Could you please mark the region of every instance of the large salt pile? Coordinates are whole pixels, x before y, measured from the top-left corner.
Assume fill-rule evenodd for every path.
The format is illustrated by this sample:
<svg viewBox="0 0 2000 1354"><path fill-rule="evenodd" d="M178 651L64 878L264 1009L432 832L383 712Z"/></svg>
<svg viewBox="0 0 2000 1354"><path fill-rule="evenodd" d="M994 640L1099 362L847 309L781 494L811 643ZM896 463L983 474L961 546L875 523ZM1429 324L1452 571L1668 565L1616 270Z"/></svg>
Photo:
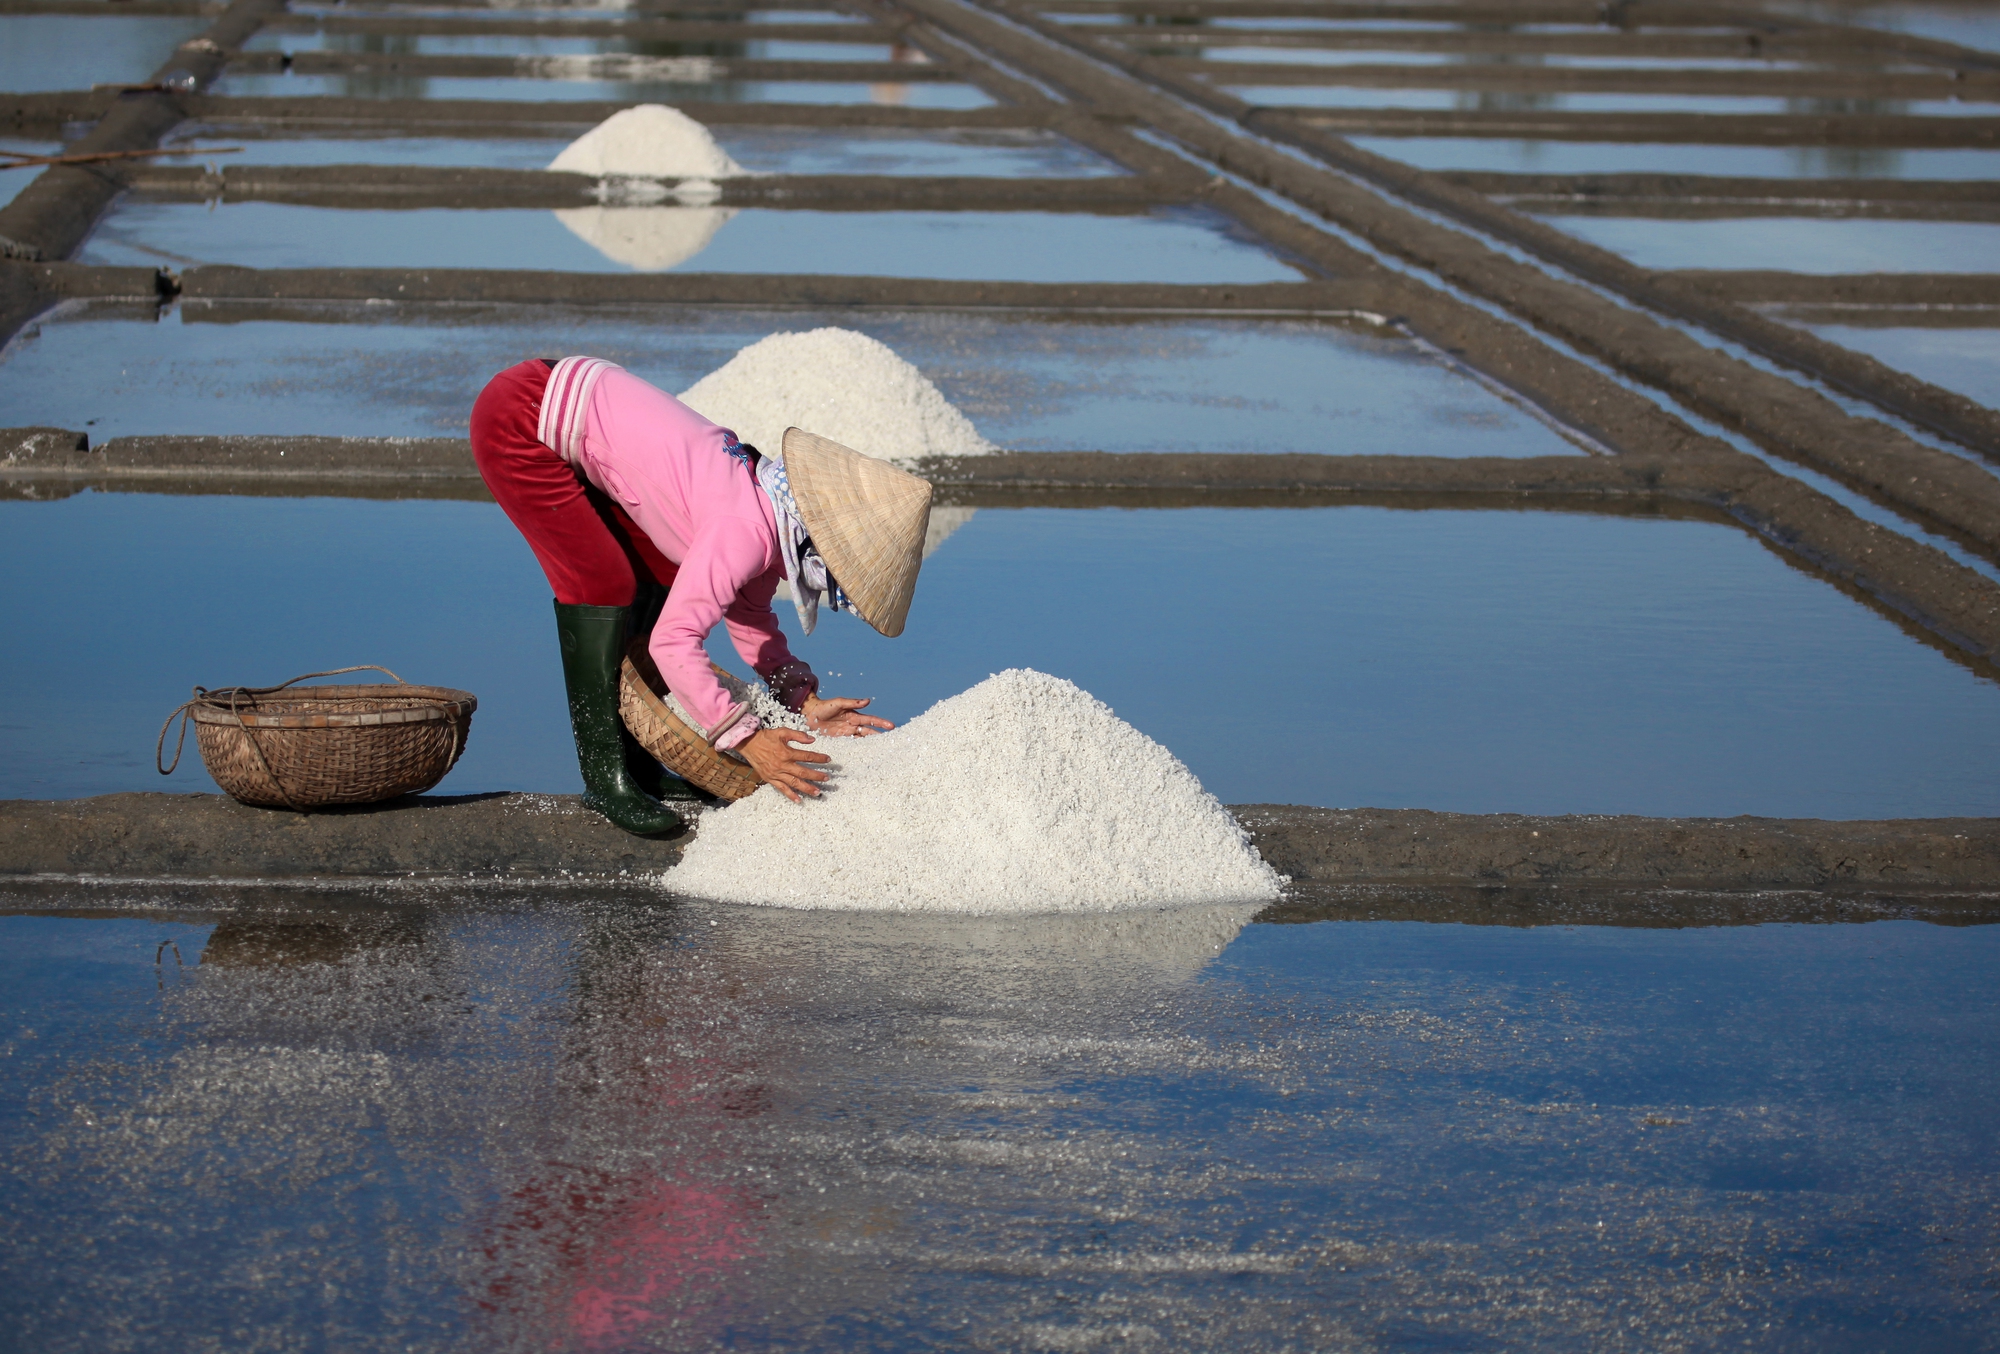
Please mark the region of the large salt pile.
<svg viewBox="0 0 2000 1354"><path fill-rule="evenodd" d="M777 333L749 346L679 396L685 404L761 449L777 454L785 428L797 426L876 458L907 463L926 456L988 455L996 450L917 368L872 336L828 326L813 331Z"/></svg>
<svg viewBox="0 0 2000 1354"><path fill-rule="evenodd" d="M684 203L712 202L717 192L713 179L742 175L745 171L725 153L703 125L664 105L642 105L620 111L562 150L548 169L601 176L599 195L603 205L554 211L563 225L612 260L639 271L665 271L700 252L734 213L732 209L698 205L660 206L670 194L663 186L630 180L681 179L672 195Z"/></svg>
<svg viewBox="0 0 2000 1354"><path fill-rule="evenodd" d="M978 913L1099 912L1143 906L1263 902L1276 898L1281 883L1225 809L1171 753L1115 716L1110 708L1066 680L1022 668L995 675L887 734L816 744L835 759L833 786L821 798L795 805L769 787L700 819L697 837L665 881L675 892L722 901L798 908Z"/></svg>

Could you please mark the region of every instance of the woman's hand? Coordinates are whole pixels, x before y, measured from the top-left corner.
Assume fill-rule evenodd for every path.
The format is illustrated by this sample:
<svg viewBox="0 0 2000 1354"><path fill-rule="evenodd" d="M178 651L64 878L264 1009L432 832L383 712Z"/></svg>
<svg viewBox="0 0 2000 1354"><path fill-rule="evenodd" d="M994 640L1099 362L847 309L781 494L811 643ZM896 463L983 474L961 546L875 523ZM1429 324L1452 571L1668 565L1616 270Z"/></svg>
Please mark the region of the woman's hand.
<svg viewBox="0 0 2000 1354"><path fill-rule="evenodd" d="M837 698L821 699L815 695L806 697L802 710L810 728L818 733L831 737L864 736L894 728L893 724L885 719L859 713L870 702L870 698Z"/></svg>
<svg viewBox="0 0 2000 1354"><path fill-rule="evenodd" d="M790 728L764 728L753 734L734 749L745 758L761 778L796 803L802 794L817 797L820 793L816 783L829 779L827 772L814 769L814 764L830 763L831 757L806 750L794 744L810 744L815 741L809 734Z"/></svg>

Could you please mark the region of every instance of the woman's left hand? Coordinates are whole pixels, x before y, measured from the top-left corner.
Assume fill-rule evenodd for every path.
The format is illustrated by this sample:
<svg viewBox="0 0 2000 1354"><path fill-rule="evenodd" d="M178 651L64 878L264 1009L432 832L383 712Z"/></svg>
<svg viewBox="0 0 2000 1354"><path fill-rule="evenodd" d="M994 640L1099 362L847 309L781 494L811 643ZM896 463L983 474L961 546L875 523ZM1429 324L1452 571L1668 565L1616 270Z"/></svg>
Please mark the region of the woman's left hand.
<svg viewBox="0 0 2000 1354"><path fill-rule="evenodd" d="M864 736L894 728L893 724L886 719L860 713L870 702L869 698L834 698L822 699L815 695L807 697L801 710L812 733L835 737Z"/></svg>

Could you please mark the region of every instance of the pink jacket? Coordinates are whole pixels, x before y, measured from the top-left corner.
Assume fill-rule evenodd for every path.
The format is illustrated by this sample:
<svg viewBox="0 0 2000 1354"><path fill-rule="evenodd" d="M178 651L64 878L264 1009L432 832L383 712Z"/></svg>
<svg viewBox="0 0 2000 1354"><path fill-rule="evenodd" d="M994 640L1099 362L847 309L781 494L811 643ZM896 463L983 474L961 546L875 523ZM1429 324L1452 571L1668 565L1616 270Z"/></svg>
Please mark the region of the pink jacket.
<svg viewBox="0 0 2000 1354"><path fill-rule="evenodd" d="M594 380L572 459L592 483L616 500L678 571L648 647L671 691L710 735L740 710L710 669L703 643L718 621L726 622L737 653L763 678L796 663L770 604L783 573L772 506L746 466L723 449L731 434L661 390L621 369L607 368ZM745 710L712 739L719 748L735 747L761 725Z"/></svg>

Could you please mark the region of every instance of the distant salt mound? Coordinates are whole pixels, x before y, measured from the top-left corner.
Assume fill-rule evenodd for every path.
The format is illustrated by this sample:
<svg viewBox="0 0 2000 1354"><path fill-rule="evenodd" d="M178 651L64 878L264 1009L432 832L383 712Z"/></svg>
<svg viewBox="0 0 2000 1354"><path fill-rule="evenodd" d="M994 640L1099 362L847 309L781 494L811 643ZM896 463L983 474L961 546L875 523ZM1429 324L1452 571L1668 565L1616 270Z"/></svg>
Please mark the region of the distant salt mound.
<svg viewBox="0 0 2000 1354"><path fill-rule="evenodd" d="M969 456L990 454L997 449L921 372L880 341L851 330L831 327L775 334L747 347L680 396L683 403L761 449L777 455L785 428L797 426L879 459L908 463L927 456Z"/></svg>
<svg viewBox="0 0 2000 1354"><path fill-rule="evenodd" d="M716 143L706 127L674 109L661 105L641 105L618 112L567 147L548 165L550 170L596 175L611 182L599 184L602 205L558 210L554 214L562 224L609 259L637 271L666 271L700 253L735 212L731 209L696 204L715 200L715 180L746 172ZM684 205L664 205L669 195L662 185L622 183L621 179L681 179L673 195Z"/></svg>
<svg viewBox="0 0 2000 1354"><path fill-rule="evenodd" d="M1268 902L1277 897L1282 879L1260 858L1234 819L1177 759L1071 682L1032 670L1009 669L940 704L893 732L862 739L822 740L817 747L835 758L833 787L822 798L795 805L767 786L729 807L705 813L681 863L664 877L673 892L727 902L807 909L973 913L1080 913L1172 905Z"/></svg>
<svg viewBox="0 0 2000 1354"><path fill-rule="evenodd" d="M722 178L742 175L746 172L720 147L704 125L666 105L648 104L625 109L615 114L565 148L547 168L551 170L603 176L637 176L663 178Z"/></svg>

